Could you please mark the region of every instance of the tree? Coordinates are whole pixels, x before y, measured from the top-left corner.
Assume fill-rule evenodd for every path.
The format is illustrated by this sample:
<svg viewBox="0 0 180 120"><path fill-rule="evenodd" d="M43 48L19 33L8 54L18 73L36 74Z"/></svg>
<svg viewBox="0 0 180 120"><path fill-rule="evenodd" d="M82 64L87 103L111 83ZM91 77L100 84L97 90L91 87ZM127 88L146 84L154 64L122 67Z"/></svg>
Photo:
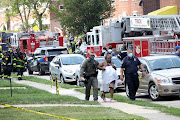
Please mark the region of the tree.
<svg viewBox="0 0 180 120"><path fill-rule="evenodd" d="M112 5L113 0L59 0L59 2L57 3L63 2L64 10L59 11L57 8L57 6L53 5L51 7L51 13L52 11L55 15L54 19L55 19L59 20L64 30L69 29L67 30L74 34L80 34L83 32L85 33L91 29L95 26L100 25L100 24L102 21L110 16L114 10L114 8Z"/></svg>
<svg viewBox="0 0 180 120"><path fill-rule="evenodd" d="M42 30L43 28L42 22L42 18L45 12L49 7L49 5L51 2L51 0L27 0L32 4L34 11L34 16L38 21L39 25L39 29Z"/></svg>
<svg viewBox="0 0 180 120"><path fill-rule="evenodd" d="M19 16L21 20L22 26L22 30L24 31L28 31L29 26L30 28L29 22L28 22L31 10L31 7L29 2L27 1L29 0L9 0L9 5L11 8L10 10L6 10L6 21L9 21L10 19L10 17L15 17Z"/></svg>
<svg viewBox="0 0 180 120"><path fill-rule="evenodd" d="M6 28L4 24L3 27L3 31L6 31Z"/></svg>
<svg viewBox="0 0 180 120"><path fill-rule="evenodd" d="M11 3L13 0L0 0L0 8L9 7Z"/></svg>

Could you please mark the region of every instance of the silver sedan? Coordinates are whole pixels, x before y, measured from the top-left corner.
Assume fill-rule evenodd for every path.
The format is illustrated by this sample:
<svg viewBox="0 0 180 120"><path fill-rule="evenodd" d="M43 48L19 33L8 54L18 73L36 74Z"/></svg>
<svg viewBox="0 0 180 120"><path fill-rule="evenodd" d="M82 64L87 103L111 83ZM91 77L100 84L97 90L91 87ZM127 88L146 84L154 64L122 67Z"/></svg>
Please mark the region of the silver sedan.
<svg viewBox="0 0 180 120"><path fill-rule="evenodd" d="M85 59L85 57L79 54L61 54L61 55L54 57L54 58L50 63L49 69L50 71L50 77L51 81L55 77L57 76L57 79L61 81L59 82L76 82L75 73L80 69L80 65Z"/></svg>

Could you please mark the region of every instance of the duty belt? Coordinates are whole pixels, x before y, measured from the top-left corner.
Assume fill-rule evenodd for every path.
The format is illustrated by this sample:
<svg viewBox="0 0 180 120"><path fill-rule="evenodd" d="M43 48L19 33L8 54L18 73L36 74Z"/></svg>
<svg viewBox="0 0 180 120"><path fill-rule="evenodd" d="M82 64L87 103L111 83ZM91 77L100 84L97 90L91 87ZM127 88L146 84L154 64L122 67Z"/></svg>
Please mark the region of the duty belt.
<svg viewBox="0 0 180 120"><path fill-rule="evenodd" d="M124 74L133 75L137 75L139 73L126 73Z"/></svg>

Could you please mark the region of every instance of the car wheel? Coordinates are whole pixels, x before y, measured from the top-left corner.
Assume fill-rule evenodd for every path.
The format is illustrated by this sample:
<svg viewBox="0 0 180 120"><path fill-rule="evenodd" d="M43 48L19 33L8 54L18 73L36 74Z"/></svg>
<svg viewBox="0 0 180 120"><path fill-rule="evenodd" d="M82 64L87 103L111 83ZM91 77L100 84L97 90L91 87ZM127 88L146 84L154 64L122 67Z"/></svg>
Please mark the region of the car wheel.
<svg viewBox="0 0 180 120"><path fill-rule="evenodd" d="M157 86L153 83L150 83L148 91L149 95L149 96L151 99L151 100L155 101L160 100L160 97Z"/></svg>
<svg viewBox="0 0 180 120"><path fill-rule="evenodd" d="M64 78L61 74L60 76L60 81L61 83L65 83Z"/></svg>
<svg viewBox="0 0 180 120"><path fill-rule="evenodd" d="M33 71L30 70L30 68L28 68L28 73L29 75L34 73L33 72Z"/></svg>
<svg viewBox="0 0 180 120"><path fill-rule="evenodd" d="M39 71L39 75L45 75L45 74L44 70L43 72L40 66Z"/></svg>
<svg viewBox="0 0 180 120"><path fill-rule="evenodd" d="M83 87L84 86L84 82L80 81L79 77L77 77L76 80L76 85L78 86L82 86Z"/></svg>
<svg viewBox="0 0 180 120"><path fill-rule="evenodd" d="M125 85L126 95L129 99L129 89L127 83Z"/></svg>

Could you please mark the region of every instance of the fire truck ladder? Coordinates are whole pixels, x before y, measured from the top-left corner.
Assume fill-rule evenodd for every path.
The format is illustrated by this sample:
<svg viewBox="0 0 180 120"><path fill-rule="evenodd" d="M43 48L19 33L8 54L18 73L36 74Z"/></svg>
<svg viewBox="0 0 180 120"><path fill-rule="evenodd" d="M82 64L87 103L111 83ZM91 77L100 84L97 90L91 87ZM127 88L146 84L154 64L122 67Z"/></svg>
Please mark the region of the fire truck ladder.
<svg viewBox="0 0 180 120"><path fill-rule="evenodd" d="M178 41L174 40L168 40L170 41L166 40L161 40L163 41L150 41L150 54L174 54L175 52L175 48L174 50L175 47L178 43Z"/></svg>
<svg viewBox="0 0 180 120"><path fill-rule="evenodd" d="M130 20L128 19L133 18L149 18L150 20L150 28L134 28L133 32L134 31L140 31L144 30L153 31L169 31L169 32L173 30L175 32L180 32L180 15L144 15L142 16L135 16L127 17L127 23L126 23L129 27L130 25Z"/></svg>
<svg viewBox="0 0 180 120"><path fill-rule="evenodd" d="M154 29L162 31L172 31L170 30L176 31L180 31L180 16L178 15L163 15L165 16L161 15L163 16L150 16L150 24L152 29Z"/></svg>

